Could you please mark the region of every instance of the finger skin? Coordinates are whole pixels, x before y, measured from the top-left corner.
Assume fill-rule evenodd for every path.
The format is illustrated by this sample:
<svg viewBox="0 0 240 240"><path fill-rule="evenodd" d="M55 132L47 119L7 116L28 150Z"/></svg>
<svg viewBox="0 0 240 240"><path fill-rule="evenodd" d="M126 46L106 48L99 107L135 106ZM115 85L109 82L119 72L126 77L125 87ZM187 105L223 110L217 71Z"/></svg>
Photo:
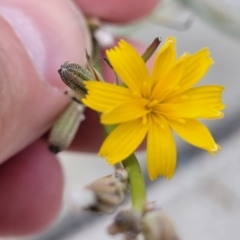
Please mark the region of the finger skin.
<svg viewBox="0 0 240 240"><path fill-rule="evenodd" d="M143 17L151 12L159 1L157 0L120 0L75 0L76 4L83 10L86 15L91 16L98 17L103 20L112 22L125 23L133 21Z"/></svg>
<svg viewBox="0 0 240 240"><path fill-rule="evenodd" d="M0 9L0 27L1 31L0 44L0 81L1 85L0 94L1 107L0 116L0 144L1 148L0 163L12 156L32 142L37 139L48 130L69 101L67 97L62 94L66 87L62 82L57 71L62 63L68 60L82 64L86 61L84 55L85 48L89 48L90 41L86 26L80 13L75 13L76 9L72 10L72 6L68 7L68 1L60 1L56 0L48 1L41 1L37 4L30 0L1 0Z"/></svg>
<svg viewBox="0 0 240 240"><path fill-rule="evenodd" d="M22 235L39 231L44 228L53 220L60 208L63 188L63 177L61 168L59 163L56 159L54 155L47 150L47 144L45 140L40 139L20 153L1 165L0 170L0 236L18 235Z"/></svg>
<svg viewBox="0 0 240 240"><path fill-rule="evenodd" d="M1 109L0 114L0 144L1 148L0 161L0 214L0 236L7 236L29 234L42 230L52 221L59 211L62 196L63 182L62 172L56 159L49 151L46 141L36 140L48 130L69 101L63 94L65 86L61 81L57 71L62 63L68 60L82 64L85 63L84 52L86 48L91 52L89 35L82 15L67 1L56 0L35 2L31 0L2 0L0 6L0 81L1 85L0 92Z"/></svg>

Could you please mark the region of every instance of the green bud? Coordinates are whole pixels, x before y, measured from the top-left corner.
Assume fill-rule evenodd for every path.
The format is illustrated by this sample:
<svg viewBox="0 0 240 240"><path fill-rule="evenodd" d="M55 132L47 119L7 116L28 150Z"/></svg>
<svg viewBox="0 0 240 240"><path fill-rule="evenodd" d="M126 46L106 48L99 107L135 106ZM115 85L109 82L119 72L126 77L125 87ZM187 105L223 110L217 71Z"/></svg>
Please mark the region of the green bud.
<svg viewBox="0 0 240 240"><path fill-rule="evenodd" d="M56 153L57 153L67 148L71 143L78 129L81 122L82 121L83 121L85 117L84 118L83 112L85 108L86 107L75 102L71 102L69 105L56 121L51 130L49 138L49 148L51 152Z"/></svg>
<svg viewBox="0 0 240 240"><path fill-rule="evenodd" d="M157 38L154 39L154 40L145 51L142 55L142 58L146 63L149 59L153 54L158 47L161 42L161 39Z"/></svg>
<svg viewBox="0 0 240 240"><path fill-rule="evenodd" d="M87 94L87 90L85 86L83 81L91 80L92 78L91 74L88 69L81 66L75 63L65 62L58 71L64 83L70 88L76 92L82 97L83 97Z"/></svg>

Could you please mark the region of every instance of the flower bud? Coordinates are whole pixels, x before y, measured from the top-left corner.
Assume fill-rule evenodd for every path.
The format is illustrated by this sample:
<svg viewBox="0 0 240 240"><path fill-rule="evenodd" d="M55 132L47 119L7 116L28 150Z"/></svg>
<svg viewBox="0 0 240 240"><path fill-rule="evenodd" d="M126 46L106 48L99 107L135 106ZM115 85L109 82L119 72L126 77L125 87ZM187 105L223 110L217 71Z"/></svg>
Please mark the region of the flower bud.
<svg viewBox="0 0 240 240"><path fill-rule="evenodd" d="M48 138L50 152L57 153L67 148L71 143L78 129L80 124L85 118L84 114L83 114L85 107L84 105L76 103L77 102L71 102L54 124L50 132L49 139Z"/></svg>
<svg viewBox="0 0 240 240"><path fill-rule="evenodd" d="M64 83L70 88L76 92L82 97L83 97L87 94L87 90L85 86L83 81L87 80L91 80L92 78L91 74L88 69L81 66L75 63L65 62L58 71Z"/></svg>
<svg viewBox="0 0 240 240"><path fill-rule="evenodd" d="M161 42L161 39L157 38L154 39L154 40L148 47L142 55L143 60L146 62L148 61L155 51Z"/></svg>

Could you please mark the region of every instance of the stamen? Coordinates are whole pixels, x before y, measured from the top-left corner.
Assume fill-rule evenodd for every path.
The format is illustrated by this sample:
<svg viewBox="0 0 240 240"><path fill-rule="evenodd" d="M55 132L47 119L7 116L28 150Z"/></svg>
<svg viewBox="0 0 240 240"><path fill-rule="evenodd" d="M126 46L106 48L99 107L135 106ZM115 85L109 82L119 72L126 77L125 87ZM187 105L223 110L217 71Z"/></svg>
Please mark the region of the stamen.
<svg viewBox="0 0 240 240"><path fill-rule="evenodd" d="M146 106L147 109L151 108L159 103L158 102L157 100L152 100L154 101L150 101Z"/></svg>
<svg viewBox="0 0 240 240"><path fill-rule="evenodd" d="M144 98L148 98L149 88L148 82L145 81L142 86L142 95Z"/></svg>
<svg viewBox="0 0 240 240"><path fill-rule="evenodd" d="M165 129L165 127L161 120L156 116L155 117L153 112L152 116L152 120L155 124L160 126L162 128L160 129Z"/></svg>

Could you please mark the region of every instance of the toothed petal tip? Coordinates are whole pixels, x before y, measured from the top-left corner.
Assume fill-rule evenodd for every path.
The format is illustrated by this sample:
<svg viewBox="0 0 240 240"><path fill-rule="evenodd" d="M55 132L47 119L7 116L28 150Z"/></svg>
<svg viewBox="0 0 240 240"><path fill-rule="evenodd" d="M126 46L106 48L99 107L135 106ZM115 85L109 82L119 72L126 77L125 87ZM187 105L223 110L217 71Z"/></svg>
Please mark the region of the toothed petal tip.
<svg viewBox="0 0 240 240"><path fill-rule="evenodd" d="M218 144L215 144L214 148L210 149L209 152L213 157L216 153L220 152L218 151L222 149L221 148Z"/></svg>
<svg viewBox="0 0 240 240"><path fill-rule="evenodd" d="M167 37L166 41L169 42L176 43L176 38L175 38L171 36Z"/></svg>

